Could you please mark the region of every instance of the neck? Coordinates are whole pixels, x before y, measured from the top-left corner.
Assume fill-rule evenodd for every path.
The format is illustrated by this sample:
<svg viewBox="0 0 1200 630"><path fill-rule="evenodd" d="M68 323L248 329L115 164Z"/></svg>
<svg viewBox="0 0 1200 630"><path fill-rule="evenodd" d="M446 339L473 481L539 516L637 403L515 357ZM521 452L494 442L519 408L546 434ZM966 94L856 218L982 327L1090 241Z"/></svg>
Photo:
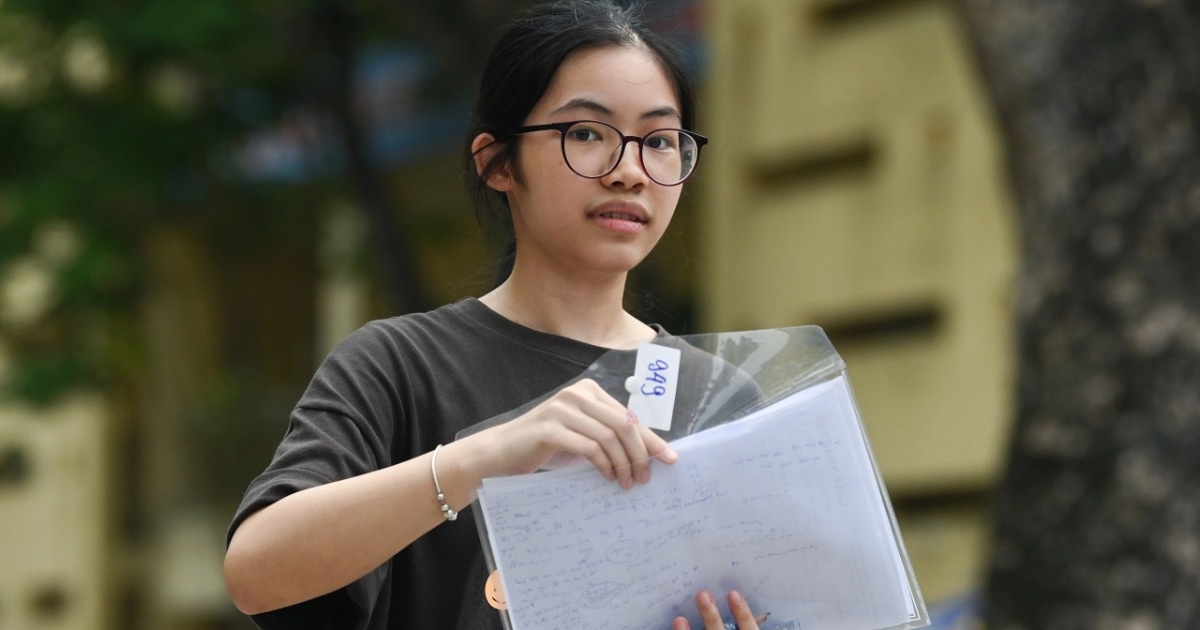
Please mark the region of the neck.
<svg viewBox="0 0 1200 630"><path fill-rule="evenodd" d="M524 269L518 264L508 279L497 288L480 298L485 305L510 320L532 329L607 348L630 349L654 337L655 331L627 313L623 307L626 272L595 277L583 282L578 278L568 279Z"/></svg>

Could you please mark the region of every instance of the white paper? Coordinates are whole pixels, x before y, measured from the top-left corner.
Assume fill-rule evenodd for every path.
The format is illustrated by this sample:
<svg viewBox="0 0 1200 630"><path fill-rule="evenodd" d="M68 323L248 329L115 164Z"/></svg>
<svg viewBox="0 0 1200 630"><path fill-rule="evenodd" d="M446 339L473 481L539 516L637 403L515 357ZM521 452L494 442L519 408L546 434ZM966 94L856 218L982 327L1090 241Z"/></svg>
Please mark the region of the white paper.
<svg viewBox="0 0 1200 630"><path fill-rule="evenodd" d="M681 349L650 343L643 343L637 351L635 374L627 383L630 395L628 407L638 418L639 423L656 430L670 431L676 398L681 357Z"/></svg>
<svg viewBox="0 0 1200 630"><path fill-rule="evenodd" d="M652 630L669 628L671 620L681 613L701 628L693 602L695 593L704 588L720 594L735 588L745 595L755 613L772 613L764 628L819 628L823 630L875 630L903 625L912 619L911 595L901 555L844 375L805 390L744 419L677 440L673 445L681 458L675 465L653 464L651 482L626 491L604 479L590 464L549 472L485 480L478 497L488 525L489 541L504 584L513 630Z"/></svg>

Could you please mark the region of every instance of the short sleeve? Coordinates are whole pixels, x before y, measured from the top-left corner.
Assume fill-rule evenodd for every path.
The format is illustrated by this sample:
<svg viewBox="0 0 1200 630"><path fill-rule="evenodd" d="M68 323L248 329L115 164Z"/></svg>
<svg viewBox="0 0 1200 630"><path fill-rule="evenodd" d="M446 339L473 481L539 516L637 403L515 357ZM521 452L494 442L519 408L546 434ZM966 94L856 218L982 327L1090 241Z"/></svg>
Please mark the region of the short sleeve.
<svg viewBox="0 0 1200 630"><path fill-rule="evenodd" d="M379 329L369 325L349 337L326 357L290 416L288 428L268 467L250 484L228 530L227 542L246 517L296 492L391 466L392 440L404 420L398 392L403 391L402 372L396 354ZM252 617L261 628L357 628L364 624L369 612L374 609L386 582L388 566L386 562L371 573L343 589L294 606Z"/></svg>

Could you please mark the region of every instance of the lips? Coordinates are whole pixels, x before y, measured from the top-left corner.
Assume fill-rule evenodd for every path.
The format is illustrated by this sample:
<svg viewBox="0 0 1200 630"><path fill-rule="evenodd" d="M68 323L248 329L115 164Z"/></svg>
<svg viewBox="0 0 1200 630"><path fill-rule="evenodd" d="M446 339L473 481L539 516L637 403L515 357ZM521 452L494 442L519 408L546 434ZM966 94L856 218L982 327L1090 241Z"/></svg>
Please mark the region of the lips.
<svg viewBox="0 0 1200 630"><path fill-rule="evenodd" d="M645 221L636 215L629 213L614 211L607 211L605 212L601 212L595 215L604 218L631 221L640 223L644 223Z"/></svg>
<svg viewBox="0 0 1200 630"><path fill-rule="evenodd" d="M648 223L649 219L648 213L639 204L623 202L609 202L601 205L588 214L589 216L613 220L636 222L637 223Z"/></svg>
<svg viewBox="0 0 1200 630"><path fill-rule="evenodd" d="M637 234L645 230L649 220L649 215L643 207L637 204L622 202L609 202L601 205L588 213L588 217L598 225L613 232L628 235Z"/></svg>

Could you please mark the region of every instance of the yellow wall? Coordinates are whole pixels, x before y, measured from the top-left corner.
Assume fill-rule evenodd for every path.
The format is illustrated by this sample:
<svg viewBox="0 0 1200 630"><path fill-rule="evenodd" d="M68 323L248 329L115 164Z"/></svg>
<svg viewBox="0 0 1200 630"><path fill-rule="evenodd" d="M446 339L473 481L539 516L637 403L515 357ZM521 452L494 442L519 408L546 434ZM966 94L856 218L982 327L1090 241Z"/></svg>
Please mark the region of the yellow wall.
<svg viewBox="0 0 1200 630"><path fill-rule="evenodd" d="M109 587L115 575L110 566L111 499L107 442L108 414L99 395L76 395L48 409L35 409L9 403L0 408L0 629L45 630L101 630L110 615Z"/></svg>
<svg viewBox="0 0 1200 630"><path fill-rule="evenodd" d="M997 475L1011 404L1012 341L1010 304L1014 258L1012 230L998 163L998 142L950 2L931 0L715 1L711 13L712 65L703 127L716 139L703 167L719 174L708 179L701 300L706 329L743 329L817 324L823 326L846 361L881 468L894 496L985 488Z"/></svg>

